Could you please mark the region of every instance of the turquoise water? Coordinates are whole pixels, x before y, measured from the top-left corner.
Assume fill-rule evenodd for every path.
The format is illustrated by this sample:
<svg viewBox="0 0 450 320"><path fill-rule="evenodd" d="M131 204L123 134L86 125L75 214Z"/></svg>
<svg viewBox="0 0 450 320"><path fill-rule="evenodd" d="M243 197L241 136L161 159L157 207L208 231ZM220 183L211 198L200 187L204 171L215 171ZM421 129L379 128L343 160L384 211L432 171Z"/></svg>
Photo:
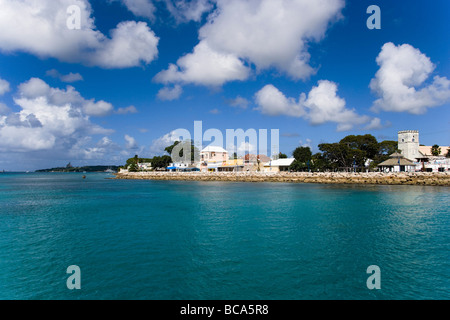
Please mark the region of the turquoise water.
<svg viewBox="0 0 450 320"><path fill-rule="evenodd" d="M387 186L339 186L335 185L174 182L108 180L109 174L86 174L88 179L82 180L82 174L0 174L0 299L296 299L450 299L450 189L445 187ZM375 264L381 268L381 290L369 290L366 285L367 267ZM81 268L81 290L68 290L66 268L75 264Z"/></svg>

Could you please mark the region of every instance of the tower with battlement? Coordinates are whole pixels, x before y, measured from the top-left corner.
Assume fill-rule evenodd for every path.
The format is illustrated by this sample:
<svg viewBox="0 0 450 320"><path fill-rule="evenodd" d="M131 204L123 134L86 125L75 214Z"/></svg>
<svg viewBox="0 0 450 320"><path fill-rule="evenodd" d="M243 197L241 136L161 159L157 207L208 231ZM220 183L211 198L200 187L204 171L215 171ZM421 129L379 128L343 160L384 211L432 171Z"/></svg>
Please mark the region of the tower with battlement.
<svg viewBox="0 0 450 320"><path fill-rule="evenodd" d="M415 130L405 130L398 132L398 148L401 152L404 157L414 162L416 158L420 157L419 150L419 131Z"/></svg>

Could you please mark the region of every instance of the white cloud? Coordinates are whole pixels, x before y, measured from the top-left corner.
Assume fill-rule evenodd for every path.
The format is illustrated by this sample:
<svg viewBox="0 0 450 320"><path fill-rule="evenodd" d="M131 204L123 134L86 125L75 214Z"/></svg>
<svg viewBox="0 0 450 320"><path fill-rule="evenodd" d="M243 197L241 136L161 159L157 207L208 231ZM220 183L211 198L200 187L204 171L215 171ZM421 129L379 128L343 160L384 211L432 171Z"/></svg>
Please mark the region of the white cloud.
<svg viewBox="0 0 450 320"><path fill-rule="evenodd" d="M333 82L325 80L318 81L318 86L313 87L304 103L307 110L306 120L307 118L311 124L316 125L322 124L328 122L335 122L339 124L338 130L344 131L350 129L350 125L359 124L363 124L369 121L371 119L366 116L360 116L353 110L347 109L345 100L337 95L337 85Z"/></svg>
<svg viewBox="0 0 450 320"><path fill-rule="evenodd" d="M337 85L333 82L326 80L320 80L317 86L313 87L308 95L301 93L299 99L292 98L288 98L280 91L272 85L267 85L255 94L255 99L258 106L256 109L262 113L271 116L278 116L283 115L293 117L300 117L306 119L313 125L318 125L330 122L337 123L337 131L346 131L351 129L356 125L361 125L371 121L370 117L358 115L354 110L346 108L346 104L345 100L337 95Z"/></svg>
<svg viewBox="0 0 450 320"><path fill-rule="evenodd" d="M71 83L84 80L80 73L74 73L70 72L70 73L65 75L61 74L58 70L54 69L53 69L46 71L46 75L51 77L56 78L63 82L70 83Z"/></svg>
<svg viewBox="0 0 450 320"><path fill-rule="evenodd" d="M250 103L248 100L240 96L238 96L234 99L231 99L226 102L232 107L244 109L247 109Z"/></svg>
<svg viewBox="0 0 450 320"><path fill-rule="evenodd" d="M263 114L271 116L275 116L284 115L294 117L301 117L305 115L304 107L301 102L297 102L294 98L288 98L280 91L272 85L267 85L263 88L257 92L255 96L258 107L256 109L260 111Z"/></svg>
<svg viewBox="0 0 450 320"><path fill-rule="evenodd" d="M121 68L132 67L150 63L158 55L157 45L159 40L145 23L129 21L119 23L116 28L111 31L111 39L96 29L92 15L92 8L87 0L42 0L38 1L28 0L17 1L13 0L0 0L0 50L7 53L19 51L26 52L45 58L52 57L64 62L81 63L91 66L99 66L105 68ZM79 7L81 12L81 30L72 30L67 27L67 20L69 16L66 11L71 4Z"/></svg>
<svg viewBox="0 0 450 320"><path fill-rule="evenodd" d="M102 100L95 102L94 100L90 100L86 102L85 102L83 106L83 110L85 114L92 116L105 116L111 114L113 110L113 107L111 103L106 102Z"/></svg>
<svg viewBox="0 0 450 320"><path fill-rule="evenodd" d="M147 18L153 21L155 18L155 14L156 8L151 0L122 0L123 3L131 12L137 16Z"/></svg>
<svg viewBox="0 0 450 320"><path fill-rule="evenodd" d="M103 135L112 133L112 131L101 127L91 122L84 110L85 104L96 104L91 100L86 100L70 86L65 90L53 88L40 79L33 78L18 87L18 96L13 101L22 109L18 112L10 112L4 116L0 117L0 151L9 153L15 152L48 151L67 155L72 153L80 147L82 141L88 141L92 135Z"/></svg>
<svg viewBox="0 0 450 320"><path fill-rule="evenodd" d="M0 116L3 115L4 115L11 112L11 110L6 104L2 103L0 103Z"/></svg>
<svg viewBox="0 0 450 320"><path fill-rule="evenodd" d="M202 18L205 13L210 11L214 7L210 0L193 0L189 1L183 0L164 0L168 10L172 15L178 23L192 21L200 22Z"/></svg>
<svg viewBox="0 0 450 320"><path fill-rule="evenodd" d="M180 58L176 65L170 65L168 69L161 72L156 79L164 83L183 82L214 86L219 86L229 81L248 79L251 69L245 65L254 65L259 70L274 68L288 75L294 79L305 79L316 72L309 64L310 55L307 49L308 43L320 41L324 36L329 24L340 17L340 12L344 5L344 0L323 0L319 1L301 0L262 0L258 1L250 0L216 0L216 11L209 15L208 21L199 31L199 43L192 52Z"/></svg>
<svg viewBox="0 0 450 320"><path fill-rule="evenodd" d="M153 141L152 144L149 149L151 154L155 156L165 154L165 150L164 149L171 145L176 141L180 141L180 139L175 130Z"/></svg>
<svg viewBox="0 0 450 320"><path fill-rule="evenodd" d="M10 91L10 86L9 82L5 80L0 78L0 96Z"/></svg>
<svg viewBox="0 0 450 320"><path fill-rule="evenodd" d="M81 109L86 115L93 116L105 116L110 114L113 110L113 106L109 103L101 100L96 103L94 99L88 100L84 99L76 89L71 86L67 86L66 90L56 88L52 88L44 81L38 78L31 78L30 80L19 85L19 91L22 98L31 99L44 98L51 104L58 106L62 106L69 104Z"/></svg>
<svg viewBox="0 0 450 320"><path fill-rule="evenodd" d="M426 83L434 70L435 66L428 57L417 49L408 44L396 46L392 43L386 43L383 47L376 60L380 67L370 85L370 89L380 97L374 103L372 110L379 111L407 112L413 114L422 114L426 112L428 108L435 107L443 104L450 100L450 82L446 77L434 76L432 83Z"/></svg>
<svg viewBox="0 0 450 320"><path fill-rule="evenodd" d="M128 21L119 23L116 29L112 30L111 34L112 38L104 43L98 51L94 53L90 59L91 64L107 68L126 68L140 65L141 63L148 64L156 58L158 53L157 47L159 39L149 27L143 22Z"/></svg>
<svg viewBox="0 0 450 320"><path fill-rule="evenodd" d="M117 109L116 114L122 114L120 115L131 114L138 113L138 111L135 106L132 105L125 108L121 108Z"/></svg>
<svg viewBox="0 0 450 320"><path fill-rule="evenodd" d="M132 137L128 135L124 135L126 136L124 137L126 142L126 149L133 150L138 149L138 144L136 140Z"/></svg>
<svg viewBox="0 0 450 320"><path fill-rule="evenodd" d="M365 130L376 130L381 129L385 127L386 126L382 125L381 120L380 118L373 118L367 125L366 127L365 125Z"/></svg>
<svg viewBox="0 0 450 320"><path fill-rule="evenodd" d="M175 85L173 88L167 87L160 89L157 95L160 100L166 101L170 101L175 100L179 98L183 92L183 90L181 86L179 85Z"/></svg>
<svg viewBox="0 0 450 320"><path fill-rule="evenodd" d="M194 49L193 53L185 55L178 60L176 65L170 64L169 68L158 73L154 78L156 82L167 84L172 83L191 83L199 85L212 86L220 86L229 81L236 80L247 80L250 71L239 58L232 54L223 52L219 52L211 49L206 41L201 41Z"/></svg>

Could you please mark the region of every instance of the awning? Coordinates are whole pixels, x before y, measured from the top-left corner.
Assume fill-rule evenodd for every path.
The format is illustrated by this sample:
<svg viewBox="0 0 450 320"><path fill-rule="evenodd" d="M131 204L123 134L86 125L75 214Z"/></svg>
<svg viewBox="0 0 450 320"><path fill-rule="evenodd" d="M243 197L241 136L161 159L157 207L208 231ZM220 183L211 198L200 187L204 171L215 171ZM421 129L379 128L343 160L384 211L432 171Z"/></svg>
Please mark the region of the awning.
<svg viewBox="0 0 450 320"><path fill-rule="evenodd" d="M167 170L175 170L178 168L176 167L167 167Z"/></svg>

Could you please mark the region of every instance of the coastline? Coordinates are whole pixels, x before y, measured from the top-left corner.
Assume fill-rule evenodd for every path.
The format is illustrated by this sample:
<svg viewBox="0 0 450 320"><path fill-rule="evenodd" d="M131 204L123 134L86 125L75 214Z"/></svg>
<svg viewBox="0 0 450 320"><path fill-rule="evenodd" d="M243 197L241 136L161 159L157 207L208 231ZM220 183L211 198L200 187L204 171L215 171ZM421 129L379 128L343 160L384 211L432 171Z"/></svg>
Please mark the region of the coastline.
<svg viewBox="0 0 450 320"><path fill-rule="evenodd" d="M256 172L246 173L204 172L195 172L191 173L187 172L127 172L125 173L117 173L115 179L142 180L175 181L217 181L240 182L271 182L294 183L340 184L359 184L382 185L410 185L433 186L450 186L450 173L424 173L420 172L410 173L403 172L399 173L381 173L377 172L365 173L343 173L339 172L333 173L290 173L286 172L274 173L260 173Z"/></svg>

